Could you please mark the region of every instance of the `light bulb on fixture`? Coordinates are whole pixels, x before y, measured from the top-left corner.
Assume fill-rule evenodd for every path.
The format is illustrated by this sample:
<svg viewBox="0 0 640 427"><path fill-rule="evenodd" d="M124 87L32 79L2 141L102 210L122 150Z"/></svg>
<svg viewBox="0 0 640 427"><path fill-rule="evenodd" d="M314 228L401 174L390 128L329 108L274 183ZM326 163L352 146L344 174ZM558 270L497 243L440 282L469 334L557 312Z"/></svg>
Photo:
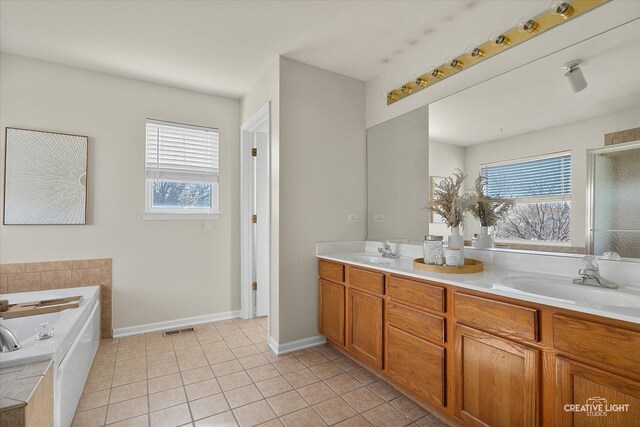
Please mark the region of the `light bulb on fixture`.
<svg viewBox="0 0 640 427"><path fill-rule="evenodd" d="M478 59L484 57L485 53L483 50L478 47L474 46L470 46L472 47L467 48L466 52L468 56L473 57L471 58Z"/></svg>
<svg viewBox="0 0 640 427"><path fill-rule="evenodd" d="M444 78L445 76L444 72L439 68L437 67L432 67L429 72L431 76L435 78L440 79Z"/></svg>
<svg viewBox="0 0 640 427"><path fill-rule="evenodd" d="M395 91L396 90L391 90L393 91L389 91L386 95L387 100L389 101L393 101L398 100L398 96Z"/></svg>
<svg viewBox="0 0 640 427"><path fill-rule="evenodd" d="M400 89L401 92L407 94L411 94L413 91L414 90L410 87L406 85L402 85Z"/></svg>
<svg viewBox="0 0 640 427"><path fill-rule="evenodd" d="M565 76L569 82L572 89L576 93L581 91L587 87L588 85L586 80L579 65L581 64L582 60L574 60L564 65L563 68L566 71Z"/></svg>
<svg viewBox="0 0 640 427"><path fill-rule="evenodd" d="M526 18L522 18L518 20L517 29L522 32L532 33L537 32L539 29L539 25L535 20Z"/></svg>
<svg viewBox="0 0 640 427"><path fill-rule="evenodd" d="M490 38L491 42L495 44L497 46L505 47L509 46L511 42L509 38L505 35L500 33L495 35L494 35Z"/></svg>
<svg viewBox="0 0 640 427"><path fill-rule="evenodd" d="M565 1L559 2L554 2L551 7L551 11L556 14L559 15L565 19L567 19L574 14L575 10L569 3Z"/></svg>
<svg viewBox="0 0 640 427"><path fill-rule="evenodd" d="M446 62L450 68L451 68L457 71L461 70L464 66L464 63L460 60L454 57L449 57L451 58L447 58Z"/></svg>
<svg viewBox="0 0 640 427"><path fill-rule="evenodd" d="M428 80L420 76L419 76L414 79L414 83L418 86L422 87L426 87L428 84Z"/></svg>

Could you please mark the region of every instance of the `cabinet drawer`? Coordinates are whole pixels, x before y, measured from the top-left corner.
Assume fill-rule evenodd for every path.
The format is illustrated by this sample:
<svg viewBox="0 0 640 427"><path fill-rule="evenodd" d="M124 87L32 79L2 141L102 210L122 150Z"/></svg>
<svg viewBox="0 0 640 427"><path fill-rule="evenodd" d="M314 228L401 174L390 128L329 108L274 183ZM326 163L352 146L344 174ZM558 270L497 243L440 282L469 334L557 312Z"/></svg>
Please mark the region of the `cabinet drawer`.
<svg viewBox="0 0 640 427"><path fill-rule="evenodd" d="M421 339L415 337L391 326L387 327L387 340L386 371L389 376L402 385L419 396L439 406L445 406L445 349Z"/></svg>
<svg viewBox="0 0 640 427"><path fill-rule="evenodd" d="M411 304L440 312L445 312L445 289L437 286L430 285L425 283L399 277L391 276L387 289L387 294L395 300Z"/></svg>
<svg viewBox="0 0 640 427"><path fill-rule="evenodd" d="M384 294L384 275L381 273L377 273L353 267L351 267L349 274L349 285L360 289L379 294Z"/></svg>
<svg viewBox="0 0 640 427"><path fill-rule="evenodd" d="M342 283L344 282L344 265L341 264L323 260L319 260L319 274L320 278Z"/></svg>
<svg viewBox="0 0 640 427"><path fill-rule="evenodd" d="M640 373L640 332L602 324L596 322L572 318L560 315L554 315L553 322L553 340L555 348L569 353L636 373Z"/></svg>
<svg viewBox="0 0 640 427"><path fill-rule="evenodd" d="M445 343L445 326L444 319L438 316L423 312L395 302L390 300L388 304L387 318L390 325L416 336L438 343Z"/></svg>
<svg viewBox="0 0 640 427"><path fill-rule="evenodd" d="M538 311L534 309L465 294L454 292L454 315L459 322L472 325L484 330L506 336L511 338L534 342L539 340L538 329Z"/></svg>

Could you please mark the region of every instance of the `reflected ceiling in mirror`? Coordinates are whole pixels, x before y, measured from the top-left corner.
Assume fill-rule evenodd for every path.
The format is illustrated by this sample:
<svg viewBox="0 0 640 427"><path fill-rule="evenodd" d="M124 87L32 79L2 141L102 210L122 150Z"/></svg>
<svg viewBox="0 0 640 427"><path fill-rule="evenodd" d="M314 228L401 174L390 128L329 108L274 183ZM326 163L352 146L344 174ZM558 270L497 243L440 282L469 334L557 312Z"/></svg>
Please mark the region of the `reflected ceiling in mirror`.
<svg viewBox="0 0 640 427"><path fill-rule="evenodd" d="M570 173L556 173L565 178L563 193L554 194L541 192L537 201L518 196L518 203L532 209L539 202L556 202L554 209L564 206L567 238L556 240L533 238L531 232L524 238L496 238L500 247L575 253L584 253L586 249L589 168L587 150L604 147L606 134L640 127L640 29L640 20L635 20L557 52L429 105L428 146L427 176L421 184L424 192L397 190L414 205L425 206L430 180L451 175L457 167L468 175L464 191L472 191L475 179L483 168L516 164L521 167L526 163L543 169L547 162L570 168ZM372 232L374 213L369 205L368 235L389 238L408 235L414 240L426 232L446 236L450 233L444 224L432 222L433 215L426 215L426 224L417 226L413 233L403 229L400 234L385 226L385 237ZM576 59L582 60L579 66L588 86L575 93L563 67ZM371 182L380 182L389 170L368 169L368 198L383 206L388 203ZM480 224L468 214L464 237L469 244L480 230ZM368 131L367 157L381 158L380 144L369 144L369 133L374 127ZM378 126L405 127L403 116ZM402 145L403 135L399 134L388 143ZM415 163L414 159L406 159L407 164ZM543 175L538 170L532 176Z"/></svg>
<svg viewBox="0 0 640 427"><path fill-rule="evenodd" d="M584 253L587 246L586 237L590 229L588 222L588 177L587 150L605 146L605 134L640 127L640 59L637 54L640 49L640 22L635 21L563 50L430 105L429 117L430 176L450 175L455 168L461 168L468 175L466 188L471 189L478 174L489 175L493 194L516 199L516 207L511 210L508 217L492 230L498 246L514 248ZM582 90L570 81L566 65L577 60L587 84ZM480 232L480 224L468 215L464 237L472 242L475 234ZM434 225L430 228L441 232L442 225ZM640 188L640 164L638 174L636 183ZM622 251L631 253L619 245L614 245Z"/></svg>

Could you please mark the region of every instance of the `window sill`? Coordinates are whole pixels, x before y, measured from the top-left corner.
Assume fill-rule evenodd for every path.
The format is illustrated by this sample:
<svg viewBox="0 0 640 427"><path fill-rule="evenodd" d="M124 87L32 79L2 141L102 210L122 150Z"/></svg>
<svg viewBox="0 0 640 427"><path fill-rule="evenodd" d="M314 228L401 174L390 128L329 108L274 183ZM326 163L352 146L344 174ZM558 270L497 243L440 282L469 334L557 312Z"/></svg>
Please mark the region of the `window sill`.
<svg viewBox="0 0 640 427"><path fill-rule="evenodd" d="M174 213L146 212L142 214L143 220L173 220L177 221L202 220L218 220L222 217L220 213L190 213L192 212Z"/></svg>

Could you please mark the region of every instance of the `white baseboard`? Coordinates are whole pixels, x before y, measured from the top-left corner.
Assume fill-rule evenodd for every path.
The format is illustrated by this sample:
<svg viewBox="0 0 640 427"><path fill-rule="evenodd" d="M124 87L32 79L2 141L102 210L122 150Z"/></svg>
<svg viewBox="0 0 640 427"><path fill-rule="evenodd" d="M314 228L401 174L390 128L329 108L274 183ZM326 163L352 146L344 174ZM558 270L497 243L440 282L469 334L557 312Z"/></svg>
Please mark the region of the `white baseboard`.
<svg viewBox="0 0 640 427"><path fill-rule="evenodd" d="M193 325L236 318L240 317L240 310L234 310L236 311L225 312L187 318L178 319L167 321L140 325L114 329L113 334L114 338L122 337L144 333L157 331L180 327Z"/></svg>
<svg viewBox="0 0 640 427"><path fill-rule="evenodd" d="M310 337L281 344L279 344L271 337L269 337L269 346L276 355L281 355L295 351L303 349L320 345L326 343L326 337L319 335Z"/></svg>

